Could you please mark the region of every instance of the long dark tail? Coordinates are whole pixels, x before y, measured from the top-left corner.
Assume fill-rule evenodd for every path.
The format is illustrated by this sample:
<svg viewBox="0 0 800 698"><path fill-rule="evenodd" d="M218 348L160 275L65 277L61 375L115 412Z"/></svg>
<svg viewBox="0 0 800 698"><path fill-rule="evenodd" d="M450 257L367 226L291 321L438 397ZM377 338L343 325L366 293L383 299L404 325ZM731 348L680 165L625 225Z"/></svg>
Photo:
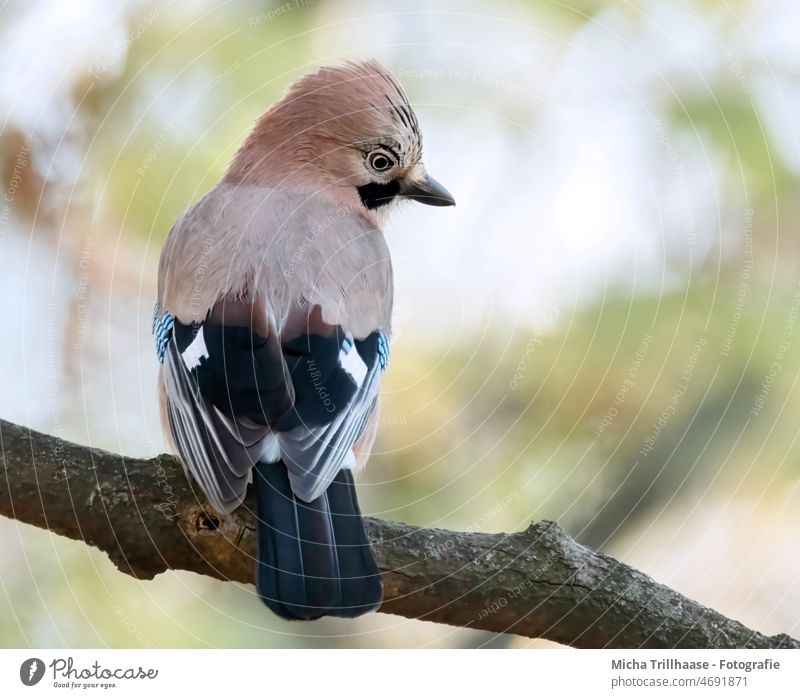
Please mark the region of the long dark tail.
<svg viewBox="0 0 800 698"><path fill-rule="evenodd" d="M286 467L282 462L260 463L253 469L257 500L259 562L256 576L258 593L269 608L283 618L308 620L326 616L355 617L376 609L382 601L383 591L380 573L367 538L351 472L347 470L341 470L323 495L309 503L297 499L292 492Z"/></svg>

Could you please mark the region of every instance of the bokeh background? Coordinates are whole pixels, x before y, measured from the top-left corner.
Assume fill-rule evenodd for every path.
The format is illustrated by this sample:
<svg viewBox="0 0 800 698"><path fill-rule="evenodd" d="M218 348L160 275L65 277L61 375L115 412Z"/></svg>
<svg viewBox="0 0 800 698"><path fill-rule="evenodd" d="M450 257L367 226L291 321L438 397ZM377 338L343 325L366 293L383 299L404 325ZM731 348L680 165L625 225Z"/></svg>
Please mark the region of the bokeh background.
<svg viewBox="0 0 800 698"><path fill-rule="evenodd" d="M209 1L9 0L0 7L0 417L76 441L135 456L164 451L155 398L156 362L150 330L158 251L176 216L214 185L253 121L291 80L320 64L377 56L402 79L422 123L429 169L459 200L455 210L406 206L387 229L397 271L396 331L376 452L360 487L364 510L385 518L461 530L516 531L538 518L556 519L579 541L603 549L700 601L767 633L800 633L800 274L798 270L800 55L797 42L800 6L795 0L645 0L353 1L349 0ZM100 552L5 518L0 523L0 646L246 647L303 646L384 647L540 646L544 643L374 614L354 622L283 623L262 608L251 587L174 572L143 583L122 575Z"/></svg>

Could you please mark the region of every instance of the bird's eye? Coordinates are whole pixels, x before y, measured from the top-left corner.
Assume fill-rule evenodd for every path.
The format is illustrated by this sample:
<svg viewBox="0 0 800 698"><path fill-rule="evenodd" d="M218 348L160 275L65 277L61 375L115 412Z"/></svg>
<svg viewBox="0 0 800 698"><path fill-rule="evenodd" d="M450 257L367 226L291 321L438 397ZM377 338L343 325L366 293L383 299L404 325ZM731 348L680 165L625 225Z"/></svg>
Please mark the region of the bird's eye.
<svg viewBox="0 0 800 698"><path fill-rule="evenodd" d="M384 172L392 168L395 164L391 157L382 151L378 151L369 155L368 161L371 168L377 172Z"/></svg>

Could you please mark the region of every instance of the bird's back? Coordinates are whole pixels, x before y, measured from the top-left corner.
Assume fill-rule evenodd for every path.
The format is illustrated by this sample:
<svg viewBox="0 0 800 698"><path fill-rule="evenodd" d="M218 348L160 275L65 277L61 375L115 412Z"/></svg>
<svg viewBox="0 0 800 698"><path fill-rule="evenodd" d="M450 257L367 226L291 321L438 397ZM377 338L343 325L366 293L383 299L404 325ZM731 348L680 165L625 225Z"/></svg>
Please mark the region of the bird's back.
<svg viewBox="0 0 800 698"><path fill-rule="evenodd" d="M325 323L340 326L359 340L377 329L390 334L394 276L384 235L358 214L315 193L222 183L186 212L174 226L163 249L159 269L159 304L185 323L202 322L213 305L226 296L233 295L264 303L273 312L276 325L284 340L292 338L291 314L297 307L320 306Z"/></svg>

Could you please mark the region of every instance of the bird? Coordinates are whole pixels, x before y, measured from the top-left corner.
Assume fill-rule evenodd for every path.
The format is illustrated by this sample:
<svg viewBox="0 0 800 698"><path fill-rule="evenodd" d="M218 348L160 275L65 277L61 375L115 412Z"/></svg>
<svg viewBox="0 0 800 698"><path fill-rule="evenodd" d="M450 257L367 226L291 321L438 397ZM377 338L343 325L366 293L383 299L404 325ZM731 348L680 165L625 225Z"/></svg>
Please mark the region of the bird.
<svg viewBox="0 0 800 698"><path fill-rule="evenodd" d="M311 620L327 616L354 618L381 606L384 587L358 502L354 477L370 456L378 424L379 385L388 361L392 335L393 271L384 229L389 213L406 200L436 206L455 205L454 197L426 172L418 119L398 79L377 60L365 60L318 68L298 79L257 119L218 183L175 222L161 250L153 325L159 369L158 394L164 432L186 470L215 509L226 514L243 504L249 484L255 490L257 529L256 592L276 615L289 620Z"/></svg>

